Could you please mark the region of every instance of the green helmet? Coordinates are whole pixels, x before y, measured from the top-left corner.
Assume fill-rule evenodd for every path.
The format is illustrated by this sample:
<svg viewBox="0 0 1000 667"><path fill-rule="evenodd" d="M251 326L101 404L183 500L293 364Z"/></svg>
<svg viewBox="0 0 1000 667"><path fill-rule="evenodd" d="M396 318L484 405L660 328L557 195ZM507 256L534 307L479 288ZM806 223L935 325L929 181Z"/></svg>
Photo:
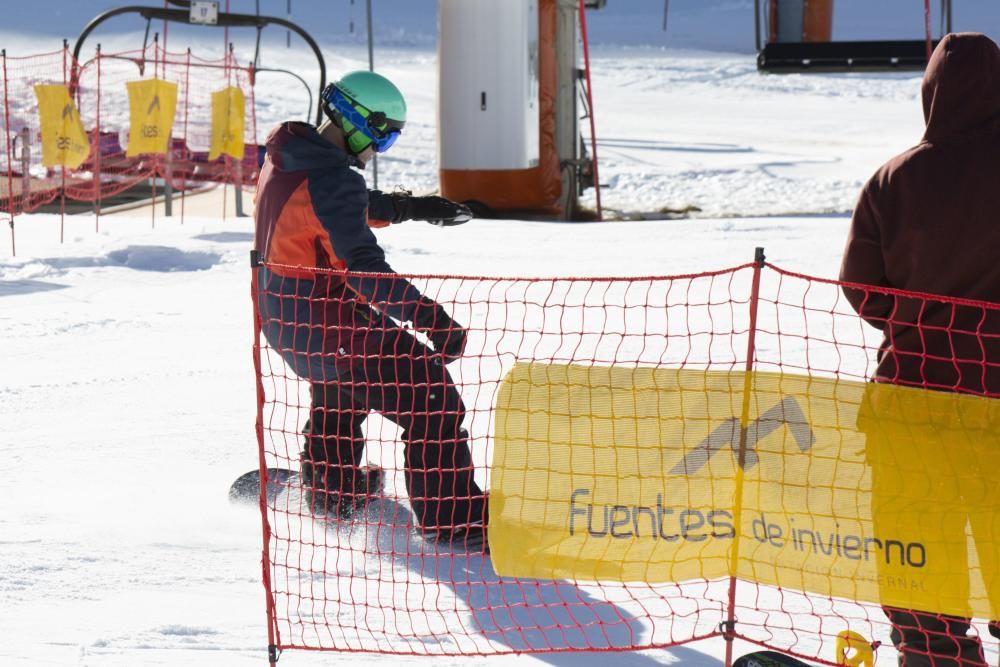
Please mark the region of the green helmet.
<svg viewBox="0 0 1000 667"><path fill-rule="evenodd" d="M406 119L406 103L399 89L385 77L370 71L355 71L347 74L337 81L328 85L322 93L323 109L327 116L344 130L347 146L351 153L357 155L373 144L376 152L383 152L393 145L400 134Z"/></svg>

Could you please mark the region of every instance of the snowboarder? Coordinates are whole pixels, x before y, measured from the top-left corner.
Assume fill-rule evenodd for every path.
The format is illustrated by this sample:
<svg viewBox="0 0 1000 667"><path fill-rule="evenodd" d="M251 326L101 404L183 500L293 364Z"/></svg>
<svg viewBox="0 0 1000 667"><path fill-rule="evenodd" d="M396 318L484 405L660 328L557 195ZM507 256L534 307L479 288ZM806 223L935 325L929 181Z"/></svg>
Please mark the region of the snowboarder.
<svg viewBox="0 0 1000 667"><path fill-rule="evenodd" d="M841 281L1000 303L1000 263L995 255L1000 244L1000 188L1000 63L1000 48L981 33L948 34L935 49L924 74L922 96L926 130L922 142L884 164L864 186L855 209L840 273ZM872 291L844 289L846 297L861 317L884 333L874 381L1000 398L1000 310L974 305L965 306L917 298L895 297ZM886 607L901 665L912 667L985 665L980 638L968 635L970 619ZM905 449L907 443L879 443L873 432L880 417L869 408L859 419L859 426L870 435L867 455L872 471L874 521L900 511L918 512L922 506L934 513L934 497L889 499L879 486L899 475L897 462L919 458L919 453ZM949 474L958 481L960 497L977 492L978 480L993 470L972 460L955 460L955 471L923 471L929 479ZM989 588L998 585L994 570L996 521L992 529L973 518L972 523ZM938 510L939 517L964 556L967 515L945 516ZM989 631L1000 638L1000 626L993 622ZM954 565L964 575L963 562Z"/></svg>
<svg viewBox="0 0 1000 667"><path fill-rule="evenodd" d="M485 533L487 503L474 478L467 433L461 426L466 408L445 364L462 356L468 333L442 307L392 271L370 227L382 227L408 219L425 220L446 226L464 223L472 217L467 207L440 197L415 197L406 192L386 193L368 189L360 172L376 153L387 151L400 137L406 118L406 102L394 83L376 73L357 70L322 90L322 105L327 118L318 128L302 122L284 122L270 133L256 192L256 249L264 265L259 269L257 298L264 337L298 376L311 382L312 402L300 464L303 491L313 512L346 519L364 505L381 481L380 473L359 466L366 440L361 427L369 411L377 411L403 428L405 482L417 523L431 537L449 542L480 543ZM431 349L399 324L410 323L429 338Z"/></svg>

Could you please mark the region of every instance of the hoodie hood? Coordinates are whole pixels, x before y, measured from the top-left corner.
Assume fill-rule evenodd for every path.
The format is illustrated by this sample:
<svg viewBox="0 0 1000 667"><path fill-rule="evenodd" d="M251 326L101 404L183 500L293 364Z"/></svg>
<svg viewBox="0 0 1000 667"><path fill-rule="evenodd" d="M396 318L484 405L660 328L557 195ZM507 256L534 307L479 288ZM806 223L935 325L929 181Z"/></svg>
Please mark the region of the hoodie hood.
<svg viewBox="0 0 1000 667"><path fill-rule="evenodd" d="M320 135L314 126L303 122L290 121L281 124L270 133L265 144L267 154L276 170L283 172L299 171L325 167L358 166L355 159Z"/></svg>
<svg viewBox="0 0 1000 667"><path fill-rule="evenodd" d="M981 33L956 33L945 36L934 51L925 72L922 85L923 110L926 126L924 140L934 141L973 130L1000 116L1000 48L991 40Z"/></svg>

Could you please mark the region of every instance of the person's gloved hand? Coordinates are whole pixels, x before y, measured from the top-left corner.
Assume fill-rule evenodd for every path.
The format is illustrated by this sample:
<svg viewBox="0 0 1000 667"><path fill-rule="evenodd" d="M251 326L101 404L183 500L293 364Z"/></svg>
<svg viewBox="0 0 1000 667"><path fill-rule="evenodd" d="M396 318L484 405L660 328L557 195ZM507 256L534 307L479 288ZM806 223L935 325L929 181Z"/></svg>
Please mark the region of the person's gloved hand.
<svg viewBox="0 0 1000 667"><path fill-rule="evenodd" d="M422 298L414 316L413 324L418 329L426 333L433 345L436 353L440 354L445 364L461 357L465 350L467 339L467 330L452 319L441 305L428 298Z"/></svg>
<svg viewBox="0 0 1000 667"><path fill-rule="evenodd" d="M390 193L396 212L396 220L423 220L438 226L456 226L469 221L473 216L471 210L465 205L437 196L430 196L416 197L406 191Z"/></svg>

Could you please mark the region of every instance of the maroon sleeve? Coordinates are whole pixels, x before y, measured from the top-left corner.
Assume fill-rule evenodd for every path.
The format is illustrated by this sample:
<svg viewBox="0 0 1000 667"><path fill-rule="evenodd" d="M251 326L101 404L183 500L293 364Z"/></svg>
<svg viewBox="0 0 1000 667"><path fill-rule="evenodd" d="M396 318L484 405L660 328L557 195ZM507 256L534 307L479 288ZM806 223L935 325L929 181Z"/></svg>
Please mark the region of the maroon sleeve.
<svg viewBox="0 0 1000 667"><path fill-rule="evenodd" d="M863 189L853 214L850 231L842 260L839 277L841 281L884 287L890 287L886 273L881 234L881 221L874 197L875 179L871 179ZM844 288L844 294L855 311L874 327L884 329L887 320L891 317L895 299L890 296L858 289Z"/></svg>

